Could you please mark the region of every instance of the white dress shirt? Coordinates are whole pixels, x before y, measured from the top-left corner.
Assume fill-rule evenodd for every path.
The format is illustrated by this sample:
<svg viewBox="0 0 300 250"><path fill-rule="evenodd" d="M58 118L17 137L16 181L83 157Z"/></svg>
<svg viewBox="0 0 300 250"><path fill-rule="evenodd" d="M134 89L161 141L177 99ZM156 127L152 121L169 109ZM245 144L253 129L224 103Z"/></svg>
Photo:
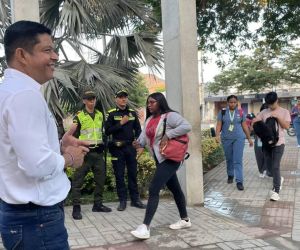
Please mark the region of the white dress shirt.
<svg viewBox="0 0 300 250"><path fill-rule="evenodd" d="M53 205L65 199L70 189L70 183L66 175L63 170L65 161L60 152L57 129L54 119L40 90L41 85L27 75L14 69L5 69L3 84L0 84L0 198L6 202L12 204L25 204L31 202L35 204L46 206Z"/></svg>

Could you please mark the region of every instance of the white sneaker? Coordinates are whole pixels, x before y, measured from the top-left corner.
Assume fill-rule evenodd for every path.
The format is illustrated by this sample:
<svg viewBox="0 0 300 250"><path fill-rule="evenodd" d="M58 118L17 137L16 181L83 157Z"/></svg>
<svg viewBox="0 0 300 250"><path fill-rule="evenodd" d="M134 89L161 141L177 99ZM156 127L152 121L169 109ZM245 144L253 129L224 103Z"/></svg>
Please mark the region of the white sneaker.
<svg viewBox="0 0 300 250"><path fill-rule="evenodd" d="M284 179L285 178L281 176L280 190L281 190L283 185Z"/></svg>
<svg viewBox="0 0 300 250"><path fill-rule="evenodd" d="M175 230L180 229L187 228L191 227L191 222L189 218L188 221L182 220L182 219L180 220L175 223L170 225L169 228Z"/></svg>
<svg viewBox="0 0 300 250"><path fill-rule="evenodd" d="M270 192L270 200L273 201L277 201L281 198L280 197L278 193L273 191L272 189Z"/></svg>
<svg viewBox="0 0 300 250"><path fill-rule="evenodd" d="M260 173L259 176L260 178L264 178L264 174L262 173Z"/></svg>
<svg viewBox="0 0 300 250"><path fill-rule="evenodd" d="M298 148L300 148L300 145L297 145Z"/></svg>
<svg viewBox="0 0 300 250"><path fill-rule="evenodd" d="M150 237L150 228L149 230L145 224L141 224L143 225L139 225L136 230L131 231L131 234L135 237L139 239L149 239Z"/></svg>
<svg viewBox="0 0 300 250"><path fill-rule="evenodd" d="M267 171L265 169L263 172L263 177L264 179L267 175Z"/></svg>

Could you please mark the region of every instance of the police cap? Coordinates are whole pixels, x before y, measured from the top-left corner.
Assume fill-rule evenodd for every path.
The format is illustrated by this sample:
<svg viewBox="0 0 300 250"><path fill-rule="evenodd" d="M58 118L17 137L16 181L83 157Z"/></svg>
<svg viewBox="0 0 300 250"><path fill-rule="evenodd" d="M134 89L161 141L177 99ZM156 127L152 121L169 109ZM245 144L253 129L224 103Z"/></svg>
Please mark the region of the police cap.
<svg viewBox="0 0 300 250"><path fill-rule="evenodd" d="M120 90L115 93L115 97L119 97L126 96L127 97L128 96L128 92L124 89Z"/></svg>
<svg viewBox="0 0 300 250"><path fill-rule="evenodd" d="M95 98L96 97L96 93L94 91L88 90L90 91L85 91L82 96L82 99Z"/></svg>

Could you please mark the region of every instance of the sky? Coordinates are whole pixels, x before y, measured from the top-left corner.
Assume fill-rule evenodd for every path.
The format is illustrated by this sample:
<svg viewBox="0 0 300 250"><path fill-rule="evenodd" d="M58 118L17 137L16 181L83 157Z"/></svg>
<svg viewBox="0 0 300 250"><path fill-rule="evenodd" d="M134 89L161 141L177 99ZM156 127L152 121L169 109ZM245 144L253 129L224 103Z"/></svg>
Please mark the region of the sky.
<svg viewBox="0 0 300 250"><path fill-rule="evenodd" d="M203 80L204 84L208 82L213 80L214 76L222 72L221 71L215 62L217 60L216 56L210 53L209 53L206 55L208 59L208 63L204 64L203 62ZM201 65L199 57L198 60L198 72L199 82L201 78ZM150 73L147 67L142 67L139 69L142 73L146 74ZM156 73L154 74L160 77L158 78L165 79L165 73L163 69L161 73L162 74Z"/></svg>

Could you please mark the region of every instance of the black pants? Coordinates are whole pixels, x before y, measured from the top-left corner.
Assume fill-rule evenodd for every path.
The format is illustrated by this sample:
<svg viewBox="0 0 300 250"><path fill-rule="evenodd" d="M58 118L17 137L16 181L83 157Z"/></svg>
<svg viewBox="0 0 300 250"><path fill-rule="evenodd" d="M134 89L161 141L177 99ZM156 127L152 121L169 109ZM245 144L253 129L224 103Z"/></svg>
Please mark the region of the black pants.
<svg viewBox="0 0 300 250"><path fill-rule="evenodd" d="M125 182L125 167L127 167L128 182L128 186L130 197L133 202L140 200L138 189L137 180L137 169L136 150L130 145L119 147L114 146L110 148L110 152L112 156L112 163L116 180L116 185L119 201L127 201L127 190Z"/></svg>
<svg viewBox="0 0 300 250"><path fill-rule="evenodd" d="M176 172L181 164L170 160L166 160L161 163L156 163L156 170L153 178L150 185L149 190L149 196L144 221L143 223L149 226L157 209L159 201L159 193L162 188L166 185L168 189L172 192L174 198L181 218L187 218L186 204L185 197L183 193L177 177Z"/></svg>
<svg viewBox="0 0 300 250"><path fill-rule="evenodd" d="M261 175L266 169L267 171L267 168L264 156L263 149L262 151L262 146L258 146L257 143L258 145L258 139L255 139L254 149L255 153L256 160L259 172ZM269 172L270 175L273 172Z"/></svg>
<svg viewBox="0 0 300 250"><path fill-rule="evenodd" d="M280 166L281 159L283 154L285 145L283 143L282 145L273 147L269 150L263 150L265 159L267 165L271 167L273 176L273 187L275 190L275 192L279 193L281 183Z"/></svg>
<svg viewBox="0 0 300 250"><path fill-rule="evenodd" d="M103 157L103 153L95 152L89 152L85 157L83 165L81 167L76 169L72 179L72 197L73 205L79 205L80 203L81 189L84 182L84 178L88 173L91 169L93 171L95 184L94 197L94 203L102 203L104 187L106 176L106 171L104 162Z"/></svg>

